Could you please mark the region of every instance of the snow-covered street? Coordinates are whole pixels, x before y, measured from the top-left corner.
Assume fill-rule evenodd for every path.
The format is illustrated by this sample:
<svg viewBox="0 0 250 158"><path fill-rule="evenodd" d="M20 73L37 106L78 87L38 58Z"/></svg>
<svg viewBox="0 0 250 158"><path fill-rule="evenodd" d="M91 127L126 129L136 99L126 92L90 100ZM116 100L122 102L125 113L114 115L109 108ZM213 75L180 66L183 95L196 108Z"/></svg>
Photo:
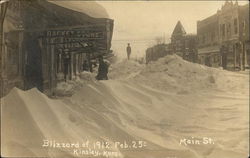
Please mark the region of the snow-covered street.
<svg viewBox="0 0 250 158"><path fill-rule="evenodd" d="M62 157L60 156L90 157L94 155L82 155L69 148L56 148L42 147L44 140L53 140L59 142L72 143L87 140L91 142L104 141L111 143L141 141L146 143L142 148L102 148L98 151L107 150L117 152L119 156L112 155L107 157L150 158L164 158L168 157L185 158L238 158L247 157L249 148L249 78L248 74L227 71L219 69L206 67L201 65L188 62L175 55L169 55L147 65L136 63L138 62L124 60L111 66L109 76L110 80L104 81L94 81L94 74L88 73L82 73L77 80L59 84L56 92L58 97L52 99L35 89L24 91L14 88L6 97L2 98L2 150L4 155L22 157L41 156ZM98 157L106 157L104 154Z"/></svg>

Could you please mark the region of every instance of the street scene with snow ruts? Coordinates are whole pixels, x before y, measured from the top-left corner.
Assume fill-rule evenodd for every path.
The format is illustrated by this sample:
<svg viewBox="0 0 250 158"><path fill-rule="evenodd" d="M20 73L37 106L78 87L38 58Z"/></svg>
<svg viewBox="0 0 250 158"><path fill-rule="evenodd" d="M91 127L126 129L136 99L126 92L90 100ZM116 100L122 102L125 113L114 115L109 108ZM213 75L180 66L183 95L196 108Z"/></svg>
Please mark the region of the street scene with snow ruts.
<svg viewBox="0 0 250 158"><path fill-rule="evenodd" d="M230 0L222 1L76 1L68 0L64 1L46 0L0 0L0 94L1 116L1 157L35 157L116 158L246 158L249 154L249 76L250 54L249 27L249 1Z"/></svg>

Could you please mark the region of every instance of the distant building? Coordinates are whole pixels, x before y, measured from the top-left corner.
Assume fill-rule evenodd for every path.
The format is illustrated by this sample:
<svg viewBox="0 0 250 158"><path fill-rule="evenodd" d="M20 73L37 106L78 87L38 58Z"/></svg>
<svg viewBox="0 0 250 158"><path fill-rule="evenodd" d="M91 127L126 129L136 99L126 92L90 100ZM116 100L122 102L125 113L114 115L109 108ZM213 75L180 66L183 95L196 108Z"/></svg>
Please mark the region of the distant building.
<svg viewBox="0 0 250 158"><path fill-rule="evenodd" d="M184 36L183 40L184 46L184 50L183 59L188 60L186 61L195 62L196 64L197 60L197 47L196 49L197 41L197 35L193 34L188 34Z"/></svg>
<svg viewBox="0 0 250 158"><path fill-rule="evenodd" d="M250 55L249 48L249 5L239 6L237 2L233 3L232 1L226 1L225 3L217 13L203 20L197 22L198 49L198 59L199 63L209 66L217 67L221 66L225 69L238 70L238 69L243 70L247 67L249 67Z"/></svg>
<svg viewBox="0 0 250 158"><path fill-rule="evenodd" d="M171 36L171 46L174 53L180 56L183 56L184 50L183 52L184 48L184 44L183 41L184 37L186 34L186 32L180 21L178 21L175 27Z"/></svg>
<svg viewBox="0 0 250 158"><path fill-rule="evenodd" d="M180 56L184 59L191 62L197 62L197 51L196 46L197 40L197 36L193 34L187 34L185 30L180 21L178 21L175 27L171 36L171 43L167 44L159 44L147 49L146 52L146 63L157 60L160 58L165 56L169 54L176 54Z"/></svg>
<svg viewBox="0 0 250 158"><path fill-rule="evenodd" d="M175 27L171 36L171 46L173 53L174 53L180 56L184 59L192 62L196 62L197 58L196 41L196 35L191 34L187 34L185 30L180 21L178 21Z"/></svg>
<svg viewBox="0 0 250 158"><path fill-rule="evenodd" d="M163 57L171 53L171 48L170 50L169 44L160 44L156 45L147 49L146 52L146 64L147 64L151 61L155 61L162 57Z"/></svg>

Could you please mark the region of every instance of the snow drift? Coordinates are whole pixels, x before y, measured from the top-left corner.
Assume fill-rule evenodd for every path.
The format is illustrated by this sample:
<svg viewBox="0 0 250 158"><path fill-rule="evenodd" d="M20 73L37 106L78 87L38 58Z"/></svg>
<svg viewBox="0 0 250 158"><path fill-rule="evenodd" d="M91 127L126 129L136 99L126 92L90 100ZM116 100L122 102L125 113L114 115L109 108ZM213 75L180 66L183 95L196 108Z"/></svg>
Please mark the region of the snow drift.
<svg viewBox="0 0 250 158"><path fill-rule="evenodd" d="M43 156L59 157L63 156L78 157L70 150L66 149L42 148L42 143L45 138L62 142L68 142L73 143L80 140L87 139L92 142L99 141L118 142L140 140L147 142L145 148L136 150L110 149L119 153L119 157L140 158L150 157L155 158L163 157L192 158L212 158L216 157L225 158L236 158L246 157L248 153L249 124L248 117L249 106L248 95L248 75L224 71L187 62L176 56L168 56L145 66L132 61L124 61L113 66L109 76L113 80L99 81L92 80L91 74L83 74L82 78L88 77L88 81L79 79L74 82L60 83L58 89L65 89L71 93L66 97L60 97L56 99L50 99L36 89L24 91L14 88L6 97L2 98L2 150L3 156L16 156L20 157ZM186 145L180 144L180 139L201 139L205 137L212 138L215 144L197 145Z"/></svg>
<svg viewBox="0 0 250 158"><path fill-rule="evenodd" d="M229 89L233 92L237 92L241 91L248 92L248 86L246 86L248 79L249 78L245 75L215 68L207 67L203 65L193 63L183 60L179 56L175 55L171 55L159 59L158 61L152 62L146 66L145 65L141 65L133 61L129 61L125 60L122 62L115 65L115 71L111 71L110 78L114 79L118 79L122 80L130 78L130 81L134 81L138 83L143 84L159 89L166 91L173 91L183 90L190 91L204 91L213 89L220 90L228 91Z"/></svg>

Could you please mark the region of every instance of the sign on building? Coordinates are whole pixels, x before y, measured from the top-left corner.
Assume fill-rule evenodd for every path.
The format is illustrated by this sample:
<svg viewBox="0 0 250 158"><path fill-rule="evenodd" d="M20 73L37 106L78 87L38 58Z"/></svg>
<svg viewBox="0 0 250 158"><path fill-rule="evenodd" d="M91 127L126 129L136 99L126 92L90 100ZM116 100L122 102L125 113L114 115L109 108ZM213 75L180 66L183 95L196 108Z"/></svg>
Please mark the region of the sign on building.
<svg viewBox="0 0 250 158"><path fill-rule="evenodd" d="M101 50L108 50L109 48L109 35L107 35L111 32L109 31L106 25L85 25L87 26L82 26L71 28L54 30L54 29L43 31L41 35L47 45L55 45L57 48L62 49L68 49L71 51L87 51L88 49Z"/></svg>

